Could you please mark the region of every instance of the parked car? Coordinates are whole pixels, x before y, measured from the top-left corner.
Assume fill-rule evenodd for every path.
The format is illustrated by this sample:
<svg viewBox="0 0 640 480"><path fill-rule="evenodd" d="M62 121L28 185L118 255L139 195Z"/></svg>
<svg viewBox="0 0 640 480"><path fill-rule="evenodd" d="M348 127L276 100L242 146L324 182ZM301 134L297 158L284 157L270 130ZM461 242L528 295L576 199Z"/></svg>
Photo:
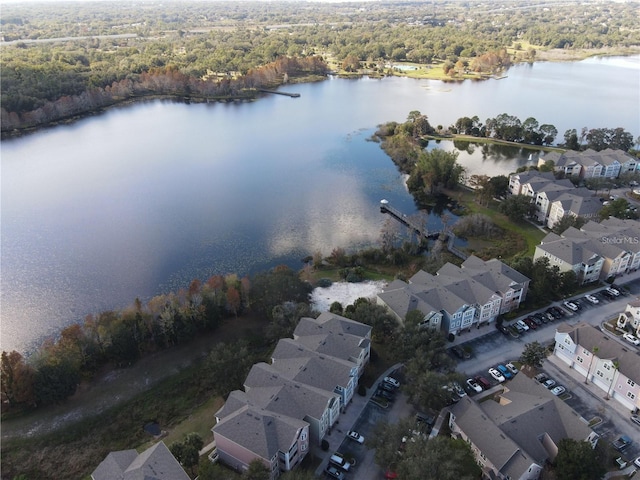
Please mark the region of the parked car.
<svg viewBox="0 0 640 480"><path fill-rule="evenodd" d="M555 311L559 318L566 316L567 313L561 308L557 306L552 306L554 307L550 307Z"/></svg>
<svg viewBox="0 0 640 480"><path fill-rule="evenodd" d="M355 441L360 444L363 444L365 439L364 438L364 437L357 432L355 431L349 431L347 435L348 438Z"/></svg>
<svg viewBox="0 0 640 480"><path fill-rule="evenodd" d="M344 472L340 470L336 467L332 465L328 465L325 470L325 474L330 477L339 480L345 480L346 477Z"/></svg>
<svg viewBox="0 0 640 480"><path fill-rule="evenodd" d="M505 335L509 335L510 334L508 328L501 324L496 324L496 328L502 333Z"/></svg>
<svg viewBox="0 0 640 480"><path fill-rule="evenodd" d="M613 447L617 450L621 452L628 448L633 442L630 437L626 435L622 435L612 443Z"/></svg>
<svg viewBox="0 0 640 480"><path fill-rule="evenodd" d="M478 376L474 377L474 379L484 390L491 388L491 383L485 378L481 376Z"/></svg>
<svg viewBox="0 0 640 480"><path fill-rule="evenodd" d="M640 457L639 457L634 460L634 465L639 468L640 468Z"/></svg>
<svg viewBox="0 0 640 480"><path fill-rule="evenodd" d="M454 381L451 385L455 393L461 398L467 395L466 394L466 393L459 383L455 382Z"/></svg>
<svg viewBox="0 0 640 480"><path fill-rule="evenodd" d="M562 394L566 392L566 391L565 387L559 385L551 389L551 393L556 396L562 395Z"/></svg>
<svg viewBox="0 0 640 480"><path fill-rule="evenodd" d="M392 377L388 376L386 377L384 377L383 381L388 384L392 385L393 387L398 388L400 387L400 382L396 379Z"/></svg>
<svg viewBox="0 0 640 480"><path fill-rule="evenodd" d="M379 388L378 388L374 394L374 396L376 396L384 398L387 400L392 401L395 399L395 395L393 392Z"/></svg>
<svg viewBox="0 0 640 480"><path fill-rule="evenodd" d="M482 388L475 379L467 379L466 383L469 388L474 391L478 393L482 392Z"/></svg>
<svg viewBox="0 0 640 480"><path fill-rule="evenodd" d="M378 389L387 390L385 391L391 392L395 392L396 390L396 388L392 385L386 382L379 382L378 385Z"/></svg>
<svg viewBox="0 0 640 480"><path fill-rule="evenodd" d="M563 304L565 307L574 312L576 312L578 311L578 307L575 303L568 301L563 302Z"/></svg>
<svg viewBox="0 0 640 480"><path fill-rule="evenodd" d="M539 312L534 315L534 318L539 320L544 324L548 323L550 321L546 314Z"/></svg>
<svg viewBox="0 0 640 480"><path fill-rule="evenodd" d="M516 330L518 334L522 334L526 331L524 327L525 325L524 326L517 322L516 322L510 326Z"/></svg>
<svg viewBox="0 0 640 480"><path fill-rule="evenodd" d="M529 326L531 330L536 330L538 327L537 323L530 317L528 317L524 319L524 321L528 327Z"/></svg>
<svg viewBox="0 0 640 480"><path fill-rule="evenodd" d="M528 325L522 320L518 320L515 324L521 327L523 331L527 331L530 329Z"/></svg>
<svg viewBox="0 0 640 480"><path fill-rule="evenodd" d="M542 383L548 379L547 375L543 373L538 373L534 378L537 382Z"/></svg>
<svg viewBox="0 0 640 480"><path fill-rule="evenodd" d="M345 457L341 453L337 452L330 457L329 462L341 468L343 470L348 472L351 467L351 463L347 461Z"/></svg>
<svg viewBox="0 0 640 480"><path fill-rule="evenodd" d="M500 371L495 368L489 368L488 372L495 380L499 382L503 382L505 381L505 377L500 373Z"/></svg>
<svg viewBox="0 0 640 480"><path fill-rule="evenodd" d="M586 296L585 294L585 299L586 299L594 305L599 304L599 301L595 296L588 294Z"/></svg>
<svg viewBox="0 0 640 480"><path fill-rule="evenodd" d="M640 426L640 415L632 415L630 418L632 422Z"/></svg>
<svg viewBox="0 0 640 480"><path fill-rule="evenodd" d="M514 375L518 373L519 372L518 368L512 363L510 362L506 364L506 368Z"/></svg>
<svg viewBox="0 0 640 480"><path fill-rule="evenodd" d="M615 297L619 296L620 294L620 292L616 289L612 287L609 287L605 289L606 292Z"/></svg>
<svg viewBox="0 0 640 480"><path fill-rule="evenodd" d="M505 379L509 379L513 378L513 375L511 371L505 366L501 364L500 364L496 367L502 375L503 375Z"/></svg>
<svg viewBox="0 0 640 480"><path fill-rule="evenodd" d="M545 388L550 389L556 386L556 381L552 379L548 379L541 383Z"/></svg>
<svg viewBox="0 0 640 480"><path fill-rule="evenodd" d="M636 346L640 345L640 340L632 334L626 333L624 335L623 333L623 338L630 343L631 343Z"/></svg>
<svg viewBox="0 0 640 480"><path fill-rule="evenodd" d="M469 359L471 355L461 347L459 346L455 346L451 348L452 352L459 358L464 360Z"/></svg>

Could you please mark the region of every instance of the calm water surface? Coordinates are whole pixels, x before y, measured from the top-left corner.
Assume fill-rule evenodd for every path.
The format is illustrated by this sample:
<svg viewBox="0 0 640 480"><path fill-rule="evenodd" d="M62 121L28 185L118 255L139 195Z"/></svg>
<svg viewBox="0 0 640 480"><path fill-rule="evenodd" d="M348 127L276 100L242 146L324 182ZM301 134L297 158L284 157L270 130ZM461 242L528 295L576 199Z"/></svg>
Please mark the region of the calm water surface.
<svg viewBox="0 0 640 480"><path fill-rule="evenodd" d="M514 67L503 81L448 83L397 78L349 80L331 79L321 83L287 86L285 90L302 94L296 99L274 95L253 103L194 105L157 101L111 110L104 114L2 143L1 317L1 348L26 350L42 337L55 333L61 326L101 310L125 307L137 296L145 300L158 293L186 286L191 279L233 272L249 274L284 262L297 269L301 258L318 250L328 255L334 247L354 248L376 242L386 218L377 211L382 197L409 214L416 210L398 172L377 144L368 140L378 124L391 120L404 121L412 109L427 114L432 124L451 125L458 117L478 115L482 120L505 113L556 125L560 142L567 128L623 127L637 137L640 132L639 99L640 57ZM500 155L476 149L459 157L471 173L506 174L527 161L527 151ZM438 227L438 217L431 215L432 228ZM438 147L453 149L447 141Z"/></svg>

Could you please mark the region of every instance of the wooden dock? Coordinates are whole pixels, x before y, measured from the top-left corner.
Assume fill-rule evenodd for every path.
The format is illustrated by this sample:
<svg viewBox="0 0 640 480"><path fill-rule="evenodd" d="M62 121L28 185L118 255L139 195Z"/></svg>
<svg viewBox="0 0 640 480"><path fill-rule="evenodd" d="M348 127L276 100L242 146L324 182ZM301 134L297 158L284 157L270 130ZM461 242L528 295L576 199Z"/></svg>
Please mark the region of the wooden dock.
<svg viewBox="0 0 640 480"><path fill-rule="evenodd" d="M429 231L426 226L423 226L387 203L380 202L380 211L383 213L387 213L403 224L412 229L415 233L424 238L431 239L438 239L443 230Z"/></svg>
<svg viewBox="0 0 640 480"><path fill-rule="evenodd" d="M278 91L258 88L257 91L264 93L268 93L281 95L288 96L292 98L296 98L300 97L300 93L294 93Z"/></svg>

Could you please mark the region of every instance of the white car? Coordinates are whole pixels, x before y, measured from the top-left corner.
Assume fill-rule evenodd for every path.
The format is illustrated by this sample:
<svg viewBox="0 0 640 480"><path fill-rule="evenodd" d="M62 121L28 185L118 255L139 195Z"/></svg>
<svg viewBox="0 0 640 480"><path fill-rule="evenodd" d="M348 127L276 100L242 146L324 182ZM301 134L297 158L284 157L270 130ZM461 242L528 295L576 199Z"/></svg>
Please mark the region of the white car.
<svg viewBox="0 0 640 480"><path fill-rule="evenodd" d="M360 444L363 444L365 440L364 437L357 432L355 431L349 431L347 435L348 438L355 441Z"/></svg>
<svg viewBox="0 0 640 480"><path fill-rule="evenodd" d="M556 396L562 395L562 394L566 392L566 391L565 387L561 386L557 386L552 389L551 388L551 393Z"/></svg>
<svg viewBox="0 0 640 480"><path fill-rule="evenodd" d="M505 381L505 377L496 369L494 368L490 368L488 371L488 372L495 380L499 382L503 382Z"/></svg>
<svg viewBox="0 0 640 480"><path fill-rule="evenodd" d="M627 333L626 332L623 336L624 339L630 343L631 343L636 346L640 345L640 341L638 338L631 334Z"/></svg>
<svg viewBox="0 0 640 480"><path fill-rule="evenodd" d="M469 388L476 392L477 393L479 393L483 391L482 387L473 379L469 378L466 382Z"/></svg>
<svg viewBox="0 0 640 480"><path fill-rule="evenodd" d="M594 305L599 303L599 301L595 296L588 294L584 296L586 297L585 298Z"/></svg>
<svg viewBox="0 0 640 480"><path fill-rule="evenodd" d="M578 308L576 304L572 302L566 301L563 304L565 307L574 312L578 312Z"/></svg>
<svg viewBox="0 0 640 480"><path fill-rule="evenodd" d="M640 457L639 457L634 460L634 465L638 467L639 469L640 467Z"/></svg>
<svg viewBox="0 0 640 480"><path fill-rule="evenodd" d="M400 382L394 378L392 377L385 377L384 380L384 382L389 384L396 388L399 388L400 386Z"/></svg>
<svg viewBox="0 0 640 480"><path fill-rule="evenodd" d="M542 384L545 388L550 389L555 386L556 386L556 384L555 380L551 379L546 379Z"/></svg>
<svg viewBox="0 0 640 480"><path fill-rule="evenodd" d="M525 331L527 331L531 328L522 320L519 320L515 323L518 325Z"/></svg>
<svg viewBox="0 0 640 480"><path fill-rule="evenodd" d="M616 296L616 297L620 295L620 292L616 289L611 287L607 287L609 288L606 288L606 292L607 292L611 295Z"/></svg>
<svg viewBox="0 0 640 480"><path fill-rule="evenodd" d="M510 362L505 365L508 370L514 375L516 375L517 374L519 370L518 369L514 364Z"/></svg>

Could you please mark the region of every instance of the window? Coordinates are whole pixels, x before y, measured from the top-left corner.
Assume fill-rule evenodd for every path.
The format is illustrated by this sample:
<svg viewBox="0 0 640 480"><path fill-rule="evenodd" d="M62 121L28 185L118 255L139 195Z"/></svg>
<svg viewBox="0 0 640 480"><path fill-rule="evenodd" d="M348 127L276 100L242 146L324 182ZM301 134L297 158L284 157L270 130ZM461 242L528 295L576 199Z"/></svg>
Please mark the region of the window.
<svg viewBox="0 0 640 480"><path fill-rule="evenodd" d="M611 370L611 365L607 363L606 362L603 366L605 369L610 370Z"/></svg>
<svg viewBox="0 0 640 480"><path fill-rule="evenodd" d="M598 370L596 371L596 375L600 376L602 379L604 376L604 375L602 371Z"/></svg>
<svg viewBox="0 0 640 480"><path fill-rule="evenodd" d="M627 384L631 387L635 387L636 383L629 379L627 380Z"/></svg>
<svg viewBox="0 0 640 480"><path fill-rule="evenodd" d="M575 359L578 359L576 360L582 364L584 360L583 359L583 358L579 356Z"/></svg>
<svg viewBox="0 0 640 480"><path fill-rule="evenodd" d="M633 393L629 392L627 392L627 396L631 399L633 399L631 400L635 399L635 395Z"/></svg>

